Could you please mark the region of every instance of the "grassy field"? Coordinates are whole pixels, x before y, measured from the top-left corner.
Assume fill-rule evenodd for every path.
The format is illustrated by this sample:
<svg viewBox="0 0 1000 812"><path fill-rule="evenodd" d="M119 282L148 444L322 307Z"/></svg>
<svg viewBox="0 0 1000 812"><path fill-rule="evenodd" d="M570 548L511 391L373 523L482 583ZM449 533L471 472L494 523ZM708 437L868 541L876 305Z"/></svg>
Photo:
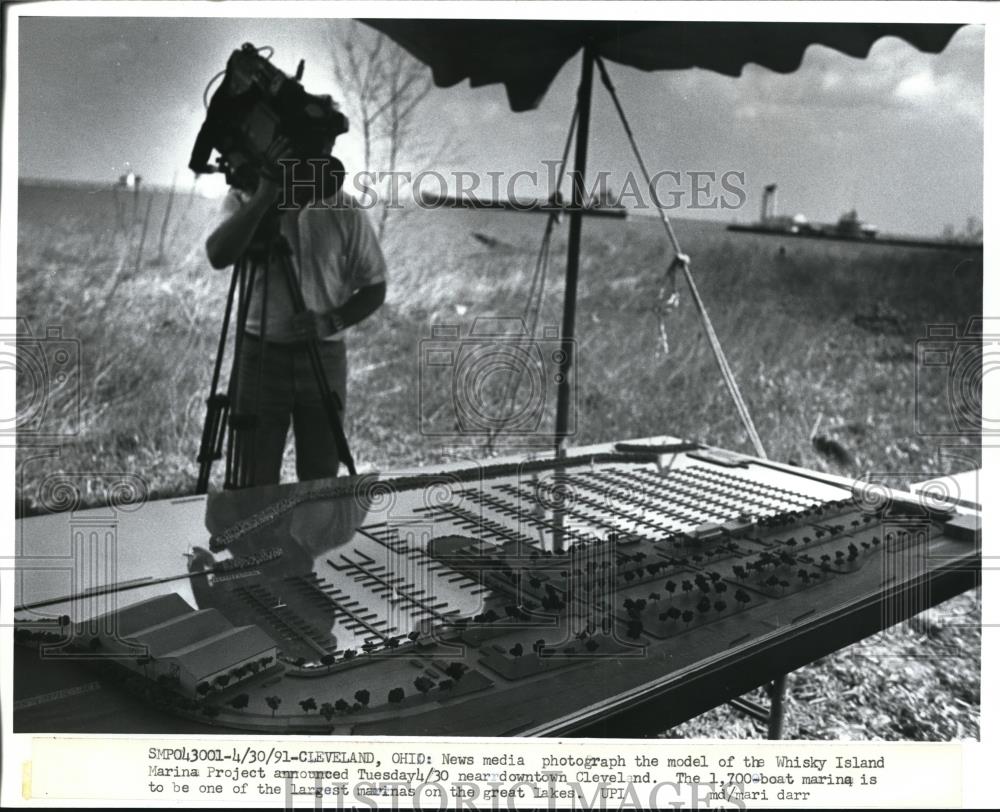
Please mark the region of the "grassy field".
<svg viewBox="0 0 1000 812"><path fill-rule="evenodd" d="M718 224L679 220L676 229L770 457L849 476L891 475L901 482L969 468L979 464L978 436L953 438L946 450L916 427L942 428L957 395L943 384L915 398L914 346L932 323L958 324L983 311L981 255L728 233ZM39 459L26 434L19 445L18 511L39 511L38 481L51 472L139 472L155 497L191 493L198 473L195 461L229 274L209 269L202 248L219 202L188 195L175 197L165 231L166 193L121 194L101 190L23 184L19 199L18 312L37 336L58 325L64 338L79 342L80 374L63 385L46 384L43 430L65 436L58 457ZM466 331L476 316L520 316L544 222L536 215L414 210L393 223L384 247L391 270L388 304L351 335L347 432L360 470L405 468L469 455L421 432L421 413L449 420L448 392L416 397L422 341L431 338L431 324L454 323ZM660 349L655 308L667 251L657 220L586 222L577 319L576 443L664 433L750 451L685 289L680 309L668 316L669 355ZM858 645L792 675L788 734L812 738L946 739L978 736L979 678L978 597L970 594L945 604L873 645ZM668 735L757 736L757 726L723 709L693 720ZM559 325L565 226L553 242L553 264L541 323ZM811 439L815 432L837 443L845 455L820 454ZM22 375L18 392L21 404L37 402L37 387ZM295 476L289 448L284 477ZM896 664L873 669L872 660Z"/></svg>

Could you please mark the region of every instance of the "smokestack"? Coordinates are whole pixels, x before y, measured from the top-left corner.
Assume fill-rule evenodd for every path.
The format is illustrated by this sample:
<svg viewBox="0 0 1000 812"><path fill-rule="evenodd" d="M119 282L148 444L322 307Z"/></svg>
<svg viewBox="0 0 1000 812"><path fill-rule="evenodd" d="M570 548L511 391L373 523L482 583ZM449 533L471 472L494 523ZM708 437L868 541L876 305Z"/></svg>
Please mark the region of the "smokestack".
<svg viewBox="0 0 1000 812"><path fill-rule="evenodd" d="M777 185L773 183L765 186L762 202L761 215L761 223L767 222L774 214L776 210L775 202Z"/></svg>

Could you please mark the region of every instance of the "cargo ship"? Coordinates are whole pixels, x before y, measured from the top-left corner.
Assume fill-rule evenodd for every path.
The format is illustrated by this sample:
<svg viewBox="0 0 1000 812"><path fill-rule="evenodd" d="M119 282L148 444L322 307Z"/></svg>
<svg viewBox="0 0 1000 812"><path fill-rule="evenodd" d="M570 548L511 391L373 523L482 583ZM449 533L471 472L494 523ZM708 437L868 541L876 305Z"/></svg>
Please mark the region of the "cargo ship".
<svg viewBox="0 0 1000 812"><path fill-rule="evenodd" d="M935 248L966 251L973 250L982 251L982 242L934 238L926 238L902 235L880 234L878 226L861 219L855 209L846 212L834 223L811 222L804 214L782 215L776 214L777 184L770 184L764 187L760 221L751 224L733 223L726 227L729 231L871 243L894 246L924 248Z"/></svg>

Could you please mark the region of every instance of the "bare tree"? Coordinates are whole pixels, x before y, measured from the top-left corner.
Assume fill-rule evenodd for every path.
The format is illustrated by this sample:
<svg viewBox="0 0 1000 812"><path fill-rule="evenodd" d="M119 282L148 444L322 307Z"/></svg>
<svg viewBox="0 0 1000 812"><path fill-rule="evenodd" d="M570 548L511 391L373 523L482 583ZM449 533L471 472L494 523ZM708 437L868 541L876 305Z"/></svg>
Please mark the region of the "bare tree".
<svg viewBox="0 0 1000 812"><path fill-rule="evenodd" d="M333 56L335 78L345 95L344 106L353 126L360 131L364 150L364 171L381 180L374 187L379 193L378 235L381 240L384 236L394 202L388 191L394 175L405 160L412 162L421 159L413 137L413 126L418 108L432 87L429 69L382 34L366 28L355 21L331 24L330 39Z"/></svg>

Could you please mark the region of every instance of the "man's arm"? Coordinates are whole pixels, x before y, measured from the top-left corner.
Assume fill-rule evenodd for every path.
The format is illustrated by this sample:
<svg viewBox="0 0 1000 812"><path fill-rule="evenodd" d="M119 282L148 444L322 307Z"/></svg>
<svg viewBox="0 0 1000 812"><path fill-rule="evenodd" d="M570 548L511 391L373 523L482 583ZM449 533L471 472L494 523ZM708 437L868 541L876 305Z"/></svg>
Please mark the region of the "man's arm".
<svg viewBox="0 0 1000 812"><path fill-rule="evenodd" d="M337 333L362 321L376 311L385 301L386 283L382 281L358 289L342 306L323 313L308 310L292 317L293 329L305 339L317 338L321 339Z"/></svg>
<svg viewBox="0 0 1000 812"><path fill-rule="evenodd" d="M385 302L386 288L386 283L382 281L361 288L354 293L350 299L342 306L331 311L328 316L332 334L359 323L376 311Z"/></svg>
<svg viewBox="0 0 1000 812"><path fill-rule="evenodd" d="M253 195L245 205L241 207L215 229L206 241L206 249L209 260L213 268L220 269L233 265L246 249L250 242L257 227L276 201L281 188L278 184L262 179Z"/></svg>
<svg viewBox="0 0 1000 812"><path fill-rule="evenodd" d="M357 209L353 211L347 248L351 288L354 292L343 305L323 313L307 312L293 318L293 327L304 338L323 338L337 333L364 320L384 303L386 294L386 274L385 261L372 226L362 210Z"/></svg>
<svg viewBox="0 0 1000 812"><path fill-rule="evenodd" d="M210 263L217 270L233 265L246 249L263 217L271 210L282 190L282 167L280 161L291 156L291 150L287 138L277 137L266 153L257 188L247 203L234 212L212 232L206 242L206 249Z"/></svg>

